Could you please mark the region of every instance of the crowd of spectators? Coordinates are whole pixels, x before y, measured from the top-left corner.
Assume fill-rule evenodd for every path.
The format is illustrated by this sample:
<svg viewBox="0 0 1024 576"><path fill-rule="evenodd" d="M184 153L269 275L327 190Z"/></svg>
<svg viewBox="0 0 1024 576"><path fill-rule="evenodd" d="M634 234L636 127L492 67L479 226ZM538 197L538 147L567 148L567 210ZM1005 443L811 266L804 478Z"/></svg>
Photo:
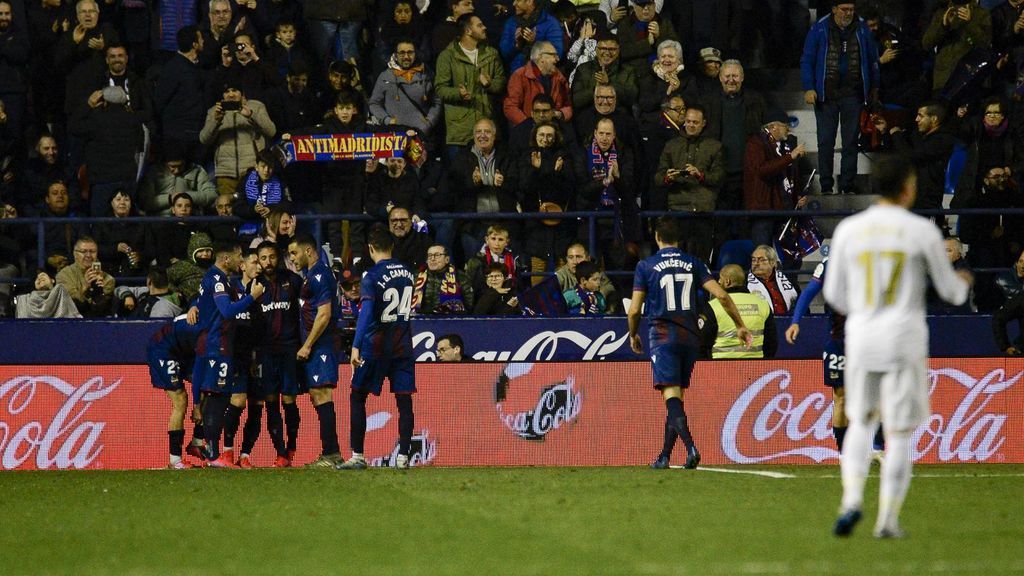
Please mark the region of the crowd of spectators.
<svg viewBox="0 0 1024 576"><path fill-rule="evenodd" d="M952 206L999 209L1022 206L1017 176L1024 165L1021 95L1024 91L1024 0L939 0L875 1L606 0L0 0L0 197L4 217L168 216L166 223L68 221L45 226L41 256L34 228L0 224L0 278L45 276L40 285L64 285L84 316L172 308L143 304L138 291L114 291L115 277L145 277L161 297L165 288L187 302L213 240L238 236L285 246L300 214L363 214L387 223L396 241L395 254L418 273L416 308L420 314L521 314L519 297L550 275L576 315L619 310L616 293L628 293L628 277L608 277L602 270L628 270L652 248L643 210L687 211L685 249L706 260L725 239L748 238L763 246L748 267L751 292L767 296L777 316L800 288L782 273L770 242L780 232L781 219L700 217L713 209L779 210L805 207L810 168L818 169L821 193L869 193L857 175L857 154L892 149L912 156L919 169L919 208L941 207L949 159L960 148L967 157ZM423 159L283 164L273 148L297 135L412 130L427 150ZM960 218L960 258L964 266L1007 269L1023 248L1018 217L993 215ZM790 133L792 118L767 96L787 73L798 80L815 117L817 166L809 165L805 146ZM325 238L346 269L365 257L365 220L326 222ZM980 275L973 307L993 312L1007 299L999 274ZM547 219L454 221L430 217L442 212L549 214ZM557 218L564 211L598 211L594 238L585 220ZM192 215L234 216L242 220L196 224ZM9 285L0 285L0 313L7 313ZM837 137L841 156L838 176L832 164Z"/></svg>

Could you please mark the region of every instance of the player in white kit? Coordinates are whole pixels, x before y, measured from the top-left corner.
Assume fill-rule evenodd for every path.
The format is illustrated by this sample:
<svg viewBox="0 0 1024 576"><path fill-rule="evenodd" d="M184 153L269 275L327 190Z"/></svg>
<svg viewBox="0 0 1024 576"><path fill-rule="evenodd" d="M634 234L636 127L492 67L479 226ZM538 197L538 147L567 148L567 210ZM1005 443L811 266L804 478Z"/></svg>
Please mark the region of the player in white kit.
<svg viewBox="0 0 1024 576"><path fill-rule="evenodd" d="M841 458L843 495L838 518L832 531L838 536L848 536L861 517L863 491L872 455L872 438L880 417L887 443L881 475L879 511L874 534L880 538L897 538L904 535L897 520L911 477L911 435L930 414L928 382L928 330L925 317L927 288L929 277L941 298L956 305L966 301L972 280L968 274L957 275L945 255L941 232L932 221L909 212L917 193L915 168L907 159L895 155L875 160L871 177L882 197L877 204L839 223L831 243L830 265L823 291L827 303L846 316L846 411L849 423Z"/></svg>

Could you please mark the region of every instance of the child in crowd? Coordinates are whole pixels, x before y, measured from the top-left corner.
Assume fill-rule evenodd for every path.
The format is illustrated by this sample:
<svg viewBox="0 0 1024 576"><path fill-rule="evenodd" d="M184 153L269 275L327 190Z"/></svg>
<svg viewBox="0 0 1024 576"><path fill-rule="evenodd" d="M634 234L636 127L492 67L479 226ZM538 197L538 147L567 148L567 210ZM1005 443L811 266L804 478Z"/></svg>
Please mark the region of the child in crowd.
<svg viewBox="0 0 1024 576"><path fill-rule="evenodd" d="M576 274L578 283L576 288L568 290L563 293L568 308L571 315L600 315L606 313L607 307L604 295L599 291L601 283L601 272L595 263L588 261L583 261L576 265Z"/></svg>
<svg viewBox="0 0 1024 576"><path fill-rule="evenodd" d="M503 224L494 224L488 227L485 237L485 244L480 252L468 260L465 267L466 274L475 291L482 291L485 286L484 270L490 265L496 263L501 265L505 271L506 279L513 290L517 287L517 271L519 267L518 257L514 255L508 247L509 243L509 231Z"/></svg>

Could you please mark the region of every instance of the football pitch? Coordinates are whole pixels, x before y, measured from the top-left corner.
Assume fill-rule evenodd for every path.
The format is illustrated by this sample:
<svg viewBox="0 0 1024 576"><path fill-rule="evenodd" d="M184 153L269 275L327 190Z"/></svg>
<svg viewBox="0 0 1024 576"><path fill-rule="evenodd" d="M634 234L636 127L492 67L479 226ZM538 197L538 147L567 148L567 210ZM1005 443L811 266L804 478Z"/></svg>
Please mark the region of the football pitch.
<svg viewBox="0 0 1024 576"><path fill-rule="evenodd" d="M878 491L877 466L869 480L864 519L850 539L835 539L830 532L840 492L837 466L759 466L657 471L643 468L425 468L402 471L383 469L343 473L330 470L246 470L18 472L0 473L0 574L152 575L163 574L547 575L580 574L718 575L745 574L1024 574L1024 465L971 465L917 466L902 521L910 537L899 541L877 541L871 536Z"/></svg>

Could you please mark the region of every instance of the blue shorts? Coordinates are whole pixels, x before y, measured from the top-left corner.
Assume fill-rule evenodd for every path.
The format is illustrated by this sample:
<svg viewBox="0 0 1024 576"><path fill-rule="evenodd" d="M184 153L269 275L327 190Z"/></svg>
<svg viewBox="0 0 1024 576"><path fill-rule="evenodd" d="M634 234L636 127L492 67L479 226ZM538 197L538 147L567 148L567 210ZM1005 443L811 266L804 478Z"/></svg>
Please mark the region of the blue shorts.
<svg viewBox="0 0 1024 576"><path fill-rule="evenodd" d="M833 388L839 388L844 386L845 359L844 342L840 340L829 340L825 345L823 353L823 366L824 382L825 386Z"/></svg>
<svg viewBox="0 0 1024 576"><path fill-rule="evenodd" d="M256 363L257 376L250 386L250 395L257 394L264 396L275 394L295 396L303 392L299 379L299 366L294 352L286 352L282 353L258 353Z"/></svg>
<svg viewBox="0 0 1024 576"><path fill-rule="evenodd" d="M184 390L184 380L181 373L187 373L181 363L176 359L165 357L161 357L152 350L147 350L147 362L150 374L152 386L159 389L171 391Z"/></svg>
<svg viewBox="0 0 1024 576"><path fill-rule="evenodd" d="M245 392L244 384L240 389L237 384L234 359L230 357L215 356L197 357L193 374L193 381L201 392L219 394L231 394Z"/></svg>
<svg viewBox="0 0 1024 576"><path fill-rule="evenodd" d="M391 393L396 394L411 394L416 392L415 379L415 363L412 357L383 359L379 358L366 358L363 365L356 368L353 373L352 382L353 389L380 396L385 377L389 380Z"/></svg>
<svg viewBox="0 0 1024 576"><path fill-rule="evenodd" d="M684 389L689 387L692 372L699 354L698 349L694 347L674 343L656 346L651 348L651 356L653 372L653 386L659 389L672 386L679 386Z"/></svg>
<svg viewBox="0 0 1024 576"><path fill-rule="evenodd" d="M332 388L336 387L339 377L337 354L332 351L323 351L313 350L307 361L303 363L302 368L305 378L304 383L307 389L318 388Z"/></svg>

